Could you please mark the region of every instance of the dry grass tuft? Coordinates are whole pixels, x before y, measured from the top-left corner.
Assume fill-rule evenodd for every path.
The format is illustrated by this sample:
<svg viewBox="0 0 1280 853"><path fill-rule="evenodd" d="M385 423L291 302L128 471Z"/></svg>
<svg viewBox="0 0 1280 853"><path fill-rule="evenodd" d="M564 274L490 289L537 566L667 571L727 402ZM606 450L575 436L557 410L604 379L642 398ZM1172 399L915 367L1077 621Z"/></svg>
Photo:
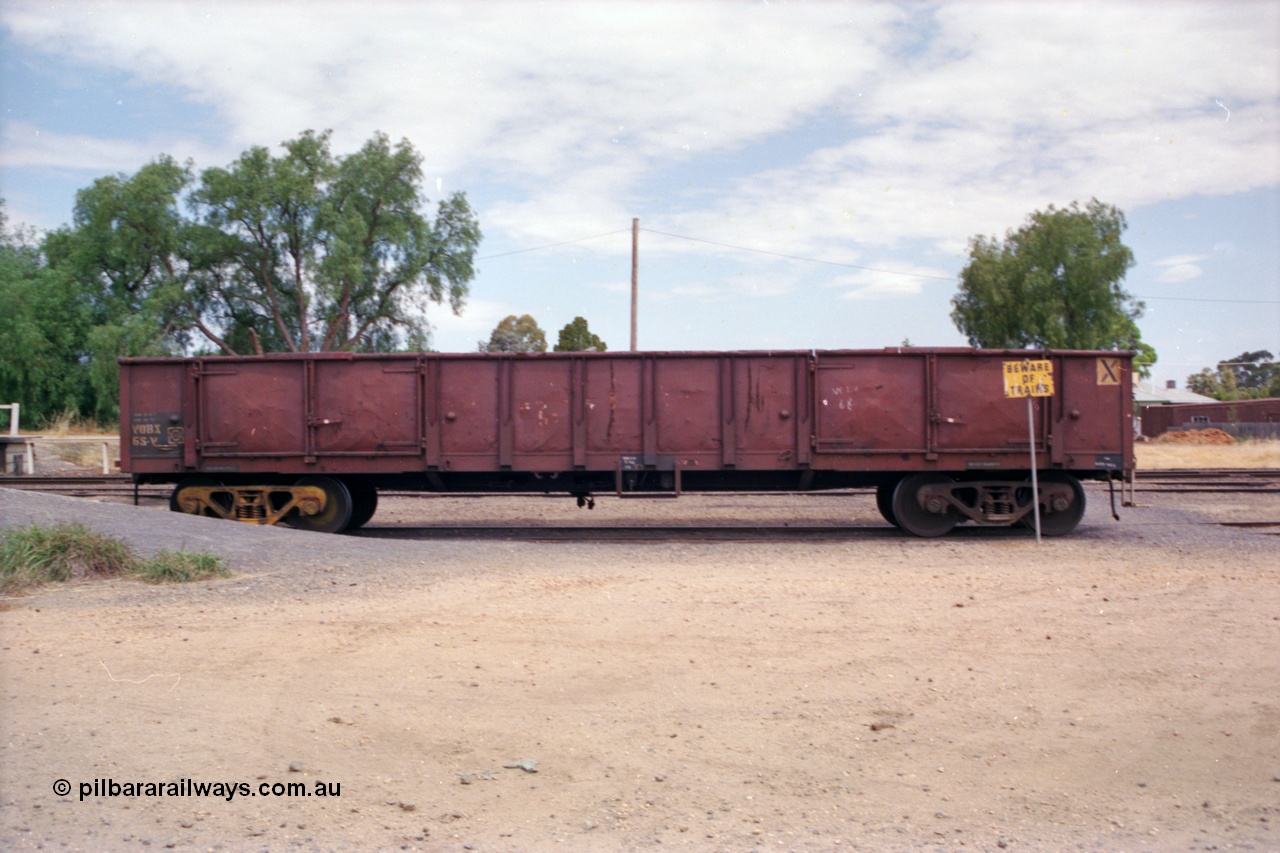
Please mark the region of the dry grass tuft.
<svg viewBox="0 0 1280 853"><path fill-rule="evenodd" d="M118 424L103 424L92 418L84 418L72 410L66 410L46 422L42 430L21 429L21 434L28 436L36 436L37 473L41 468L41 460L55 460L77 468L102 470L103 442L108 441L108 467L119 458L118 447ZM60 440L45 442L38 441L41 437ZM69 437L84 441L66 441Z"/></svg>
<svg viewBox="0 0 1280 853"><path fill-rule="evenodd" d="M69 442L46 443L36 442L38 452L42 454L48 452L58 459L75 467L102 470L102 440L87 439L82 442L77 441ZM118 458L118 451L112 444L108 449L108 466Z"/></svg>
<svg viewBox="0 0 1280 853"><path fill-rule="evenodd" d="M1219 468L1223 469L1280 468L1280 441L1248 440L1237 442L1233 440L1230 445L1165 442L1139 443L1135 449L1138 470Z"/></svg>
<svg viewBox="0 0 1280 853"><path fill-rule="evenodd" d="M81 436L114 435L118 434L118 427L113 424L103 425L93 418L85 418L71 410L66 410L49 421L40 434L54 437Z"/></svg>

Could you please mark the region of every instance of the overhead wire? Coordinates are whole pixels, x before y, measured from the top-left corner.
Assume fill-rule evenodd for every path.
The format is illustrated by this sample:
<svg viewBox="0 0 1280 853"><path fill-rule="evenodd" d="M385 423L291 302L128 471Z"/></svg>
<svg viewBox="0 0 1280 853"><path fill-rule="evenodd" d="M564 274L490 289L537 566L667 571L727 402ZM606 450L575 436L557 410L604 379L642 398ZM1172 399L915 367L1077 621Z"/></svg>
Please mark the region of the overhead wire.
<svg viewBox="0 0 1280 853"><path fill-rule="evenodd" d="M1135 295L1134 298L1146 300L1156 300L1198 302L1230 303L1241 304L1280 304L1280 300L1251 300L1190 297L1152 296Z"/></svg>
<svg viewBox="0 0 1280 853"><path fill-rule="evenodd" d="M629 233L630 229L621 229L605 233L547 244L509 251L481 257L476 260L485 260L553 248L570 244L592 240L623 233Z"/></svg>
<svg viewBox="0 0 1280 853"><path fill-rule="evenodd" d="M943 281L955 281L954 277L949 277L880 268L765 250L641 227L639 230L652 234L735 250L773 256L786 259L906 277ZM548 249L630 232L631 229L619 229L614 231L484 256L476 260L486 260ZM1239 304L1258 304L1263 305L1280 304L1280 300L1251 300L1198 297L1151 296L1133 295L1134 299Z"/></svg>

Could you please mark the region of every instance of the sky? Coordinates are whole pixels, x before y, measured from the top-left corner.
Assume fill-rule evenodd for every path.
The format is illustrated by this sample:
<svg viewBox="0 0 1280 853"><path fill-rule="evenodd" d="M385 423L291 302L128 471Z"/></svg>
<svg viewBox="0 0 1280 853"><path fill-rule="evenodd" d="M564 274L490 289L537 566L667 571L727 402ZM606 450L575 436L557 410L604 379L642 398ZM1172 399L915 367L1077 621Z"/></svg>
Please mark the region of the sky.
<svg viewBox="0 0 1280 853"><path fill-rule="evenodd" d="M1160 355L1152 377L1162 385L1246 351L1280 347L1280 2L1049 3L527 2L31 2L0 0L0 189L11 225L51 229L71 222L75 193L105 174L129 174L163 153L201 169L227 165L252 145L278 146L308 129L332 129L335 154L352 153L379 130L422 153L430 204L464 190L484 233L469 297L460 317L441 306L430 313L436 350L472 352L506 314L533 314L553 344L559 329L581 314L614 351L629 347L632 219L638 219L640 350L827 349L966 345L949 316L970 237L1002 237L1034 211L1097 199L1124 211L1136 261L1123 286L1147 305L1138 327Z"/></svg>

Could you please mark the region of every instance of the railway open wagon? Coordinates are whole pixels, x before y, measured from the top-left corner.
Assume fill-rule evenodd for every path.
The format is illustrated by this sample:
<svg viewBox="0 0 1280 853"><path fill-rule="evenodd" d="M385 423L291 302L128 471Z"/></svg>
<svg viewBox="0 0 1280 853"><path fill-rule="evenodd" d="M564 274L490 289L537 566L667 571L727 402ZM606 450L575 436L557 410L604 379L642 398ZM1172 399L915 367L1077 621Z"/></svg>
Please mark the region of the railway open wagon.
<svg viewBox="0 0 1280 853"><path fill-rule="evenodd" d="M912 535L941 536L963 521L994 525L1026 523L1033 510L1029 435L1034 434L1042 528L1048 535L1071 532L1085 512L1082 479L1125 479L1133 470L1131 354L1106 352L894 348L883 350L687 353L408 354L311 354L123 360L121 365L122 467L139 483L173 483L172 510L330 532L362 526L376 512L377 490L559 492L587 503L604 493L634 496L717 490L811 490L874 486L883 516ZM1051 370L1052 395L1035 398L1031 425L1026 399L1007 396L1005 373L1032 359Z"/></svg>

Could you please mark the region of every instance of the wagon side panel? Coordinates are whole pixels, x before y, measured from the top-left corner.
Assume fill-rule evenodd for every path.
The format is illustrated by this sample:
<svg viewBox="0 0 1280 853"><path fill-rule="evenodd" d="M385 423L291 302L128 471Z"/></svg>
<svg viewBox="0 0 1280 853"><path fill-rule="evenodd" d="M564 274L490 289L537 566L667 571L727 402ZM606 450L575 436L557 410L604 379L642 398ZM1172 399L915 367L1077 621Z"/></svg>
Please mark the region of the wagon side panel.
<svg viewBox="0 0 1280 853"><path fill-rule="evenodd" d="M204 470L237 470L241 463L256 468L263 462L289 459L296 462L307 454L306 393L307 361L290 359L253 361L247 360L224 361L209 359L198 362L198 437Z"/></svg>
<svg viewBox="0 0 1280 853"><path fill-rule="evenodd" d="M511 373L509 409L512 428L512 467L524 471L549 472L568 470L573 467L574 434L572 405L580 389L574 386L578 374L574 360L566 358L513 359L508 362Z"/></svg>
<svg viewBox="0 0 1280 853"><path fill-rule="evenodd" d="M470 471L497 471L500 464L499 434L501 429L499 403L505 360L478 358L445 359L439 360L439 379L435 404L440 422L440 468L447 470Z"/></svg>
<svg viewBox="0 0 1280 853"><path fill-rule="evenodd" d="M928 357L923 354L835 354L819 353L814 364L814 448L818 454L839 454L847 457L841 467L848 467L848 455L854 454L862 458L868 467L881 467L875 457L908 453L924 454L929 442L927 411L929 394ZM837 460L827 457L823 467L835 464Z"/></svg>
<svg viewBox="0 0 1280 853"><path fill-rule="evenodd" d="M585 430L585 465L598 470L609 470L617 466L620 456L641 454L643 450L643 420L642 381L643 365L640 358L585 358L583 365L585 388L583 395Z"/></svg>
<svg viewBox="0 0 1280 853"><path fill-rule="evenodd" d="M720 468L723 463L722 365L718 357L674 356L649 360L652 371L652 389L642 389L642 396L647 396L656 422L656 439L653 446L658 455L676 457L681 468L712 470Z"/></svg>
<svg viewBox="0 0 1280 853"><path fill-rule="evenodd" d="M420 453L421 413L419 372L417 358L386 358L352 360L314 359L314 393L307 419L312 434L315 455L327 457L363 457L415 456Z"/></svg>
<svg viewBox="0 0 1280 853"><path fill-rule="evenodd" d="M936 425L936 448L941 452L996 457L1017 452L1018 457L1010 461L1016 466L1029 451L1027 398L1005 397L1003 363L1011 358L997 354L965 354L947 353L936 358L935 405L931 416ZM1045 453L1045 421L1053 398L1035 398L1031 407L1038 452Z"/></svg>
<svg viewBox="0 0 1280 853"><path fill-rule="evenodd" d="M796 423L801 420L801 384L807 379L804 369L808 359L793 354L757 355L741 355L733 358L733 381L732 410L736 463L739 468L759 470L782 470L795 468L801 460L799 442L809 442L807 431L801 438Z"/></svg>

